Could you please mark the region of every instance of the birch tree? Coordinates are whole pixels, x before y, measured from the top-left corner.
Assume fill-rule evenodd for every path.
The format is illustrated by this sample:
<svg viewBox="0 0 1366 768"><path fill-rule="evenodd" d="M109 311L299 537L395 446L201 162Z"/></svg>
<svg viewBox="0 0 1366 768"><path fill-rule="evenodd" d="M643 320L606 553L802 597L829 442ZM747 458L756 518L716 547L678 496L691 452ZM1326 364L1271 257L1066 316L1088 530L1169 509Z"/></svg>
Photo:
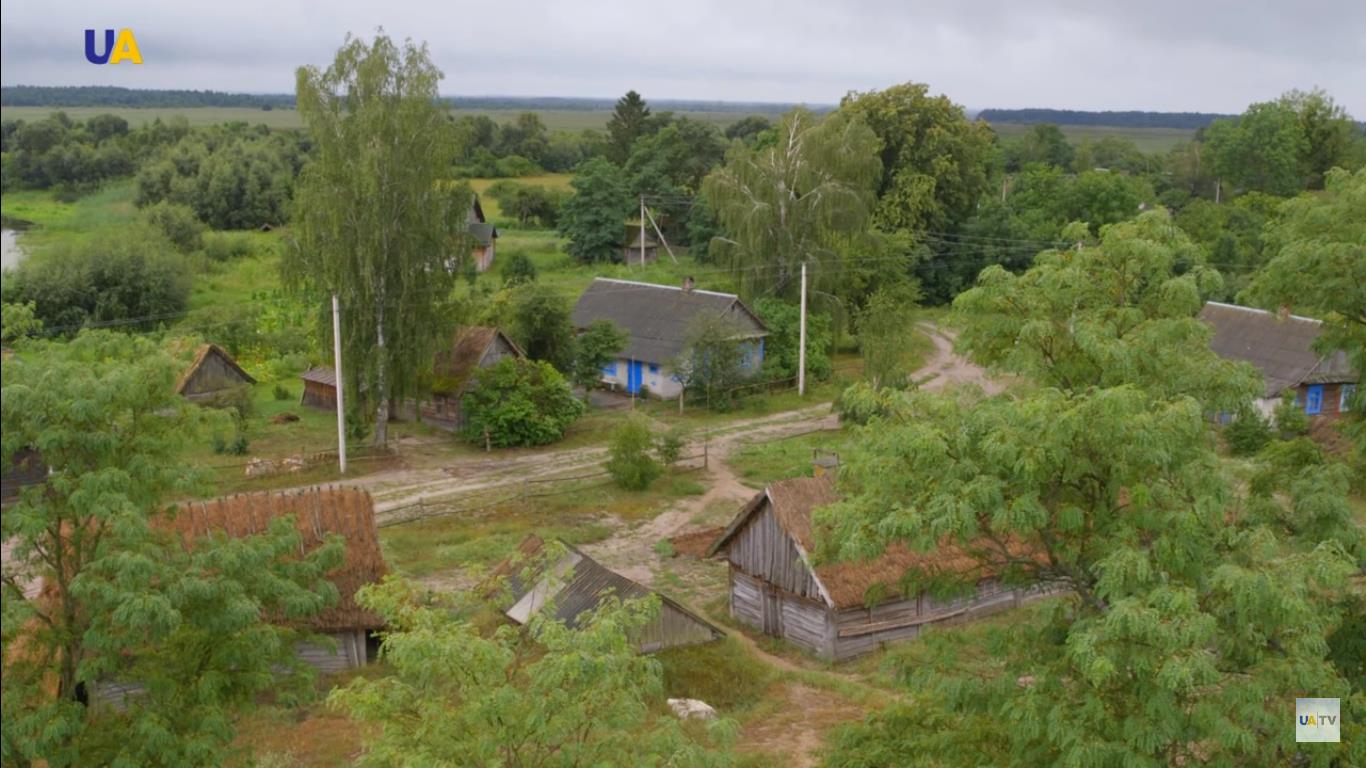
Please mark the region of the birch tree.
<svg viewBox="0 0 1366 768"><path fill-rule="evenodd" d="M295 199L296 247L288 252L284 265L287 281L298 290L321 300L336 292L343 308L342 332L345 386L375 407L375 442L386 444L390 401L414 393L439 340L446 331L444 306L469 251L465 220L470 201L468 190L442 179L456 157L456 134L437 103L441 73L431 62L426 46L406 41L401 47L381 33L371 44L349 36L332 65L323 71L310 65L297 70L297 104L314 146L313 158L301 173ZM320 313L324 338L331 339L330 319Z"/></svg>
<svg viewBox="0 0 1366 768"><path fill-rule="evenodd" d="M799 289L798 281L802 262L808 262L813 282L826 283L837 274L843 245L864 233L870 217L874 187L881 174L877 138L861 120L838 114L820 120L808 110L796 109L784 116L775 130L777 141L758 150L738 145L730 150L726 163L703 182L703 193L727 236L715 240L710 249L718 260L728 263L746 299L764 293L795 300Z"/></svg>

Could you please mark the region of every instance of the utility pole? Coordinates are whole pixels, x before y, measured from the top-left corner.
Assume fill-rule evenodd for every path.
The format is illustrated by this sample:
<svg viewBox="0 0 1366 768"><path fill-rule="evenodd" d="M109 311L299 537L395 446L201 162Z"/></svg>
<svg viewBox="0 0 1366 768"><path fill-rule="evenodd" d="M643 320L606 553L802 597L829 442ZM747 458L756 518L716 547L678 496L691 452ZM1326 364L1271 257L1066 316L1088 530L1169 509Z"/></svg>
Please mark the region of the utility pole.
<svg viewBox="0 0 1366 768"><path fill-rule="evenodd" d="M805 386L806 351L807 333L807 265L805 259L801 266L799 341L799 356L798 389L799 396L804 396Z"/></svg>
<svg viewBox="0 0 1366 768"><path fill-rule="evenodd" d="M643 268L645 264L646 238L646 212L644 196L640 195L640 228L639 233L640 255L640 263Z"/></svg>
<svg viewBox="0 0 1366 768"><path fill-rule="evenodd" d="M345 413L343 387L341 331L338 296L334 293L332 297L332 305L334 344L334 369L336 396L337 430L340 473L344 475L347 470L345 423Z"/></svg>

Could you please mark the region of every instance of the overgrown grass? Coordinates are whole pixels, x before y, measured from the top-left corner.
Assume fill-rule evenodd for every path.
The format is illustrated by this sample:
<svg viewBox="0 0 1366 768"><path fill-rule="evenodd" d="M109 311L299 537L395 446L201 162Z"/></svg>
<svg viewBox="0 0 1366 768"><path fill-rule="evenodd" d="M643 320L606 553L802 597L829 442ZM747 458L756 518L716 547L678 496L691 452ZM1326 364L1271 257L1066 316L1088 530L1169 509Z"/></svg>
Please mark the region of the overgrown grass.
<svg viewBox="0 0 1366 768"><path fill-rule="evenodd" d="M773 481L794 477L811 476L814 455L826 453L841 453L853 438L852 433L845 429L834 431L826 431L748 444L731 454L727 461L734 472L745 482L759 488Z"/></svg>
<svg viewBox="0 0 1366 768"><path fill-rule="evenodd" d="M663 650L655 655L663 667L666 696L672 698L691 698L703 701L715 708L724 716L734 716L753 706L764 698L779 678L778 674L750 648L738 640L727 637L715 642Z"/></svg>
<svg viewBox="0 0 1366 768"><path fill-rule="evenodd" d="M31 258L40 258L51 245L60 242L79 241L95 237L110 237L114 231L130 222L137 215L134 203L135 189L132 181L123 181L106 185L99 190L69 203L60 201L50 190L23 190L7 191L0 199L0 211L7 220L14 220L34 225L21 236L21 245Z"/></svg>

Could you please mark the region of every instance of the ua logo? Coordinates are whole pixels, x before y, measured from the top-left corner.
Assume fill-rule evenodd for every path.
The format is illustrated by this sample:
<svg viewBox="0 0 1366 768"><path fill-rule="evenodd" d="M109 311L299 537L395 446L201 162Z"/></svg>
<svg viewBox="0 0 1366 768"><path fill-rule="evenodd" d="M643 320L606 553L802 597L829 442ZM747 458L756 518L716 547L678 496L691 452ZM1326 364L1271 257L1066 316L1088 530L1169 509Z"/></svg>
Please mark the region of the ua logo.
<svg viewBox="0 0 1366 768"><path fill-rule="evenodd" d="M90 63L98 65L107 64L117 64L125 61L135 64L143 64L142 57L132 30L127 28L120 30L116 39L114 29L103 29L104 43L104 53L96 53L96 29L85 29L85 56Z"/></svg>

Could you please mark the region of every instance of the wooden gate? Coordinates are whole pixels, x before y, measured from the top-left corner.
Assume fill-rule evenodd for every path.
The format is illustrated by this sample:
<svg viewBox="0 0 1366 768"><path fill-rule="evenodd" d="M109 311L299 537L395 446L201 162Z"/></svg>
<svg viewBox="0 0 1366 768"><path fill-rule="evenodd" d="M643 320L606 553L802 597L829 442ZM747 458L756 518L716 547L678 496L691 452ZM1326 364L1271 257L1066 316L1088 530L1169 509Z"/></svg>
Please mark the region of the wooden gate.
<svg viewBox="0 0 1366 768"><path fill-rule="evenodd" d="M781 597L777 588L766 584L763 589L762 598L763 632L771 636L781 637L783 633Z"/></svg>

